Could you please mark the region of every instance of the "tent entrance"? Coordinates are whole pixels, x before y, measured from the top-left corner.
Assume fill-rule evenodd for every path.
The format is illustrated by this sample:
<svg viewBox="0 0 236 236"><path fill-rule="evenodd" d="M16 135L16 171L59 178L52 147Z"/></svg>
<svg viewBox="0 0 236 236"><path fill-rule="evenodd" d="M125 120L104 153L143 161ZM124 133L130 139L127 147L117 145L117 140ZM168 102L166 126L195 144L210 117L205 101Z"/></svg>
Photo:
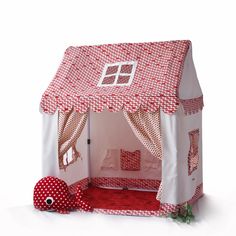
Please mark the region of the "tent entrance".
<svg viewBox="0 0 236 236"><path fill-rule="evenodd" d="M161 168L162 162L151 153L140 141L136 136L124 116L122 111L115 113L106 110L101 113L90 112L89 125L91 143L89 146L90 151L89 160L91 184L97 187L122 188L151 190L158 191L159 186L161 179Z"/></svg>
<svg viewBox="0 0 236 236"><path fill-rule="evenodd" d="M87 182L84 187L85 191L85 197L94 209L98 210L111 211L115 214L119 211L145 211L149 213L152 211L158 212L161 203L156 199L161 180L162 161L155 156L147 149L136 135L124 115L123 111L117 112L110 112L106 110L100 113L90 111L88 114L88 119L82 130L75 146L80 155L76 161L65 170L61 171L65 180L71 176L75 176L82 172L85 162L87 162L88 173L87 178L79 179L78 184ZM72 119L75 115L71 114L71 122L76 124L71 125L71 133L75 134L74 130L79 130L76 125L83 117L83 116ZM87 139L91 140L91 143L86 145ZM86 152L82 151L85 147L89 150ZM72 143L67 142L69 146L73 147ZM64 125L67 130L69 126Z"/></svg>

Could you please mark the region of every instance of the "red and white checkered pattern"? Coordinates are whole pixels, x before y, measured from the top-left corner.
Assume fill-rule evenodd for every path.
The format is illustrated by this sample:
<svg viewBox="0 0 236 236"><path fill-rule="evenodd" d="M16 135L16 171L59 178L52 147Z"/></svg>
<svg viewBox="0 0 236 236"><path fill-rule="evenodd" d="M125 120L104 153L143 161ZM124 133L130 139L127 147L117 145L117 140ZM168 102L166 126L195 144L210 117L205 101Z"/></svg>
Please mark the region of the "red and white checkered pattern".
<svg viewBox="0 0 236 236"><path fill-rule="evenodd" d="M141 158L141 154L140 150L137 150L133 152L126 151L122 149L120 151L120 160L121 168L122 170L133 171L139 171L140 169Z"/></svg>
<svg viewBox="0 0 236 236"><path fill-rule="evenodd" d="M76 148L76 143L82 132L85 125L87 121L88 114L87 113L83 114L77 113L72 110L70 112L66 113L59 112L58 115L58 153L59 165L60 169L64 169L65 171L68 166L68 165L72 164L80 157L80 153L79 152ZM71 147L72 149L72 160L68 161L67 157L65 161L64 156L68 152Z"/></svg>
<svg viewBox="0 0 236 236"><path fill-rule="evenodd" d="M159 112L148 113L141 110L139 110L135 113L123 112L126 119L132 130L141 143L142 143L153 156L161 160L162 158L162 143L161 139L160 118L160 112L158 111Z"/></svg>
<svg viewBox="0 0 236 236"><path fill-rule="evenodd" d="M131 179L127 178L109 177L95 177L97 178L92 178L91 181L92 185L98 187L118 187L122 188L124 187L141 189L156 190L158 190L160 184L160 180L148 179Z"/></svg>
<svg viewBox="0 0 236 236"><path fill-rule="evenodd" d="M203 101L203 96L199 96L201 97L190 99L181 99L180 101L183 106L185 114L185 115L189 115L194 114L203 109L204 104Z"/></svg>
<svg viewBox="0 0 236 236"><path fill-rule="evenodd" d="M163 216L162 211L158 211L138 210L119 210L105 209L101 209L95 208L93 211L93 212L105 214L114 215L118 215L135 216Z"/></svg>
<svg viewBox="0 0 236 236"><path fill-rule="evenodd" d="M179 41L160 42L142 43L133 43L111 44L93 46L69 47L66 51L62 62L54 78L47 89L42 96L41 105L42 110L46 113L53 113L58 109L63 112L67 112L73 108L78 112L82 113L86 112L89 108L96 112L101 112L106 106L111 112L116 112L122 109L132 113L136 111L140 108L145 111L152 112L156 111L161 107L164 112L171 114L175 112L179 104L178 89L182 75L183 66L186 54L190 45L190 41L184 40ZM132 84L129 86L123 86L101 87L97 86L105 64L110 63L122 62L125 61L137 61L137 66Z"/></svg>

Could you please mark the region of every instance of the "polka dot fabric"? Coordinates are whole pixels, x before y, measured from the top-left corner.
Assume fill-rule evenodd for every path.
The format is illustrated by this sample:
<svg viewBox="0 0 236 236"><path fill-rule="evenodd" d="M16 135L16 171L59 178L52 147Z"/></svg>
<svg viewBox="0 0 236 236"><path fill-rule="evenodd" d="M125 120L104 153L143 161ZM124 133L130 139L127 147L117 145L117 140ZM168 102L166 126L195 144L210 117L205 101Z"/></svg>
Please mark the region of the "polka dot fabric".
<svg viewBox="0 0 236 236"><path fill-rule="evenodd" d="M147 113L141 110L136 111L138 112L132 113L124 112L124 116L126 119L132 130L136 136L140 141L147 149L151 154L159 159L162 159L162 144L161 140L160 119L160 113L159 111L151 113Z"/></svg>
<svg viewBox="0 0 236 236"><path fill-rule="evenodd" d="M141 151L139 150L137 150L133 152L128 151L121 149L120 152L120 158L121 170L132 171L138 171L140 170L141 158Z"/></svg>
<svg viewBox="0 0 236 236"><path fill-rule="evenodd" d="M71 210L80 209L80 208L86 211L91 211L92 207L85 201L83 199L83 192L80 186L77 186L77 190L75 195L71 195L68 187L66 183L58 178L53 177L49 176L42 179L35 185L33 199L34 204L35 208L44 211L56 211L60 213L67 213Z"/></svg>
<svg viewBox="0 0 236 236"><path fill-rule="evenodd" d="M87 122L88 114L82 114L75 112L72 109L70 112L66 113L59 112L58 115L58 137L59 165L60 169L62 169L66 170L67 166L74 163L80 156L79 152L76 148L76 143L81 134L86 123ZM72 159L69 163L67 160L65 164L63 155L64 156L71 147L73 152L72 157Z"/></svg>
<svg viewBox="0 0 236 236"><path fill-rule="evenodd" d="M66 51L61 64L54 78L47 89L44 93L41 100L41 107L44 112L51 114L55 112L57 108L62 112L68 112L73 108L80 113L85 113L89 108L96 112L102 112L104 108L108 108L111 112L116 112L122 109L131 113L135 112L140 108L147 112L152 112L156 111L161 107L164 112L170 114L174 113L179 106L178 89L182 75L183 66L186 54L190 45L190 41L184 40L179 41L160 42L142 43L132 43L110 44L95 46L91 46L69 47ZM121 86L101 87L97 86L105 64L109 64L127 61L137 61L137 66L131 86ZM129 70L129 68L124 68L124 70Z"/></svg>
<svg viewBox="0 0 236 236"><path fill-rule="evenodd" d="M91 179L92 186L100 187L119 188L125 188L123 187L139 189L154 190L158 190L160 185L160 182L162 181L155 179L140 179L128 178L108 177L96 177Z"/></svg>

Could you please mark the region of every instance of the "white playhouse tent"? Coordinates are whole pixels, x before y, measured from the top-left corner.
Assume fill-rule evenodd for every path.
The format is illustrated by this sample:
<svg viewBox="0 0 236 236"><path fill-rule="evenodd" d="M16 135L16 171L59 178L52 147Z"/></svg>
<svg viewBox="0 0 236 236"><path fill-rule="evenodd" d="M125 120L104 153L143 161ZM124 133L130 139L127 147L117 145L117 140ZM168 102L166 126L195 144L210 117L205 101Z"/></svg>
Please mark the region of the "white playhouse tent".
<svg viewBox="0 0 236 236"><path fill-rule="evenodd" d="M64 57L55 76L42 96L40 107L43 119L43 176L55 176L61 178L69 185L72 193L78 183L82 186L95 212L130 215L165 215L176 210L185 203L192 204L203 195L202 180L202 118L203 98L193 62L191 42L186 40L164 42L111 44L92 46L69 47L65 52Z"/></svg>

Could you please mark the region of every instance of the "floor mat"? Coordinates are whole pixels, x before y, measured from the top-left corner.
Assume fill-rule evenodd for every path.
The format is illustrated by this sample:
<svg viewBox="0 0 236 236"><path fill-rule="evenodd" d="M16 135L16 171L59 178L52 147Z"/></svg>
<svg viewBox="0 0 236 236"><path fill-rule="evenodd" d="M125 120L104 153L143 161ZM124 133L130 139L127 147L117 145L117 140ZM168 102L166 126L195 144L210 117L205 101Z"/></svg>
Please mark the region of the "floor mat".
<svg viewBox="0 0 236 236"><path fill-rule="evenodd" d="M156 192L151 192L131 190L126 190L108 189L93 187L89 187L88 189L84 191L84 196L89 203L90 203L93 208L105 209L118 210L144 210L153 211L159 210L160 204L160 203L156 198Z"/></svg>

